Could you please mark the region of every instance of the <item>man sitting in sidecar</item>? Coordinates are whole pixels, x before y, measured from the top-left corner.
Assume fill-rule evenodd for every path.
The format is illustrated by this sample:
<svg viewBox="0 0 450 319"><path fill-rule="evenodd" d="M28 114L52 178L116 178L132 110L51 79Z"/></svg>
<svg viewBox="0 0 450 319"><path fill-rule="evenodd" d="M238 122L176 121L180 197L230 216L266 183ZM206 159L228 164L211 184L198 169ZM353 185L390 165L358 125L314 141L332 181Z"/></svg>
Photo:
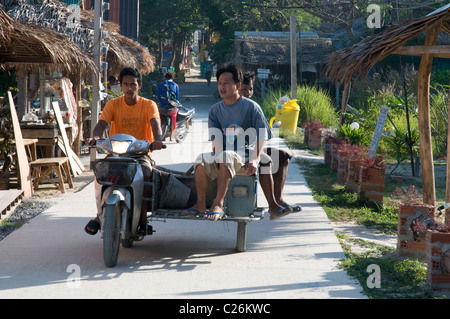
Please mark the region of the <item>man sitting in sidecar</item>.
<svg viewBox="0 0 450 319"><path fill-rule="evenodd" d="M235 175L251 175L256 173L259 165L270 165L270 158L262 152L268 139L272 138L272 133L261 109L257 103L240 95L239 90L243 78L241 70L235 64L227 64L218 70L216 76L218 83L218 91L223 100L210 107L208 119L209 135L212 142L213 152L200 154L194 164L195 170L195 186L197 194L197 203L183 212L195 215L204 214L208 220L218 220L224 216L224 201L230 182ZM217 178L217 192L211 206L207 211L206 202L206 197L209 181ZM269 213L277 215L277 219L293 211L284 207L277 207L278 209Z"/></svg>

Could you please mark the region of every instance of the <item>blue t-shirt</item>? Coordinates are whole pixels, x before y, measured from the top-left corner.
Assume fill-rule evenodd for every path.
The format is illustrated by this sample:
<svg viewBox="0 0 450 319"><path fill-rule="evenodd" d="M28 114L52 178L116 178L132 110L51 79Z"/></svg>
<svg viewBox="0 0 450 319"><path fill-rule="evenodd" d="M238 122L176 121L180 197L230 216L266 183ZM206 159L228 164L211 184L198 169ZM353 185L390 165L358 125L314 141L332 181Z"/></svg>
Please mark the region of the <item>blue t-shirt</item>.
<svg viewBox="0 0 450 319"><path fill-rule="evenodd" d="M179 87L176 83L171 80L164 80L158 85L157 95L160 103L160 107L164 107L168 105L168 104L165 100L166 97L169 97L170 92L172 92L177 100L179 99ZM166 87L169 89L167 91L163 88Z"/></svg>
<svg viewBox="0 0 450 319"><path fill-rule="evenodd" d="M272 138L272 133L260 106L252 100L241 96L237 102L231 105L228 105L221 101L211 106L208 119L209 137L211 141L222 137L223 141L223 150L231 150L236 152L242 156L247 160L251 150L255 149L257 140L268 140Z"/></svg>

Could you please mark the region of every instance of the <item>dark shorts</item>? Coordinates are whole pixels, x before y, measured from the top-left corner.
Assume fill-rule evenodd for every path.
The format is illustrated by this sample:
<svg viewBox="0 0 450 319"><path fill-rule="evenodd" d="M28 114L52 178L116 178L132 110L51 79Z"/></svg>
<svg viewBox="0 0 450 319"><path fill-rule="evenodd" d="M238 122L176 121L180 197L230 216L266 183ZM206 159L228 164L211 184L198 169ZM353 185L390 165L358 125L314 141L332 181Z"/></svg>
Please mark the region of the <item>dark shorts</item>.
<svg viewBox="0 0 450 319"><path fill-rule="evenodd" d="M154 166L154 162L149 155L145 154L146 155L140 155L132 156L132 158L137 160L137 161L141 166L143 170L144 176L145 177L147 176L148 178L151 177L152 167Z"/></svg>
<svg viewBox="0 0 450 319"><path fill-rule="evenodd" d="M278 148L268 147L264 149L265 153L270 156L272 164L273 163L278 163L279 166L282 166L284 163L292 158L293 154L284 150Z"/></svg>

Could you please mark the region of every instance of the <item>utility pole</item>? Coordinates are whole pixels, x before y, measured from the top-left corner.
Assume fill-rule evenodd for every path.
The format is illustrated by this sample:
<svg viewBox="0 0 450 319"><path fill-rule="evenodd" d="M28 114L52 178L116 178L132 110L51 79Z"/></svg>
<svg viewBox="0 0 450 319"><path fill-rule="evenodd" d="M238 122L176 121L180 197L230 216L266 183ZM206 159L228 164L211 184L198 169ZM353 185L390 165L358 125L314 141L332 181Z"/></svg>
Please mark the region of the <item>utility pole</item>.
<svg viewBox="0 0 450 319"><path fill-rule="evenodd" d="M93 72L92 81L91 125L90 130L92 136L94 128L98 122L100 106L100 92L101 70L108 66L106 65L102 64L101 57L102 59L102 53L106 55L106 51L102 50L102 42L103 34L102 30L103 18L103 12L109 9L109 3L106 3L102 0L95 0L94 17L94 40L93 51L95 68ZM96 158L97 152L95 148L92 148L90 152L90 160L95 162Z"/></svg>
<svg viewBox="0 0 450 319"><path fill-rule="evenodd" d="M291 91L292 99L296 99L297 97L297 34L296 29L297 17L295 16L291 16L290 19L290 49L291 63L290 61L291 67Z"/></svg>

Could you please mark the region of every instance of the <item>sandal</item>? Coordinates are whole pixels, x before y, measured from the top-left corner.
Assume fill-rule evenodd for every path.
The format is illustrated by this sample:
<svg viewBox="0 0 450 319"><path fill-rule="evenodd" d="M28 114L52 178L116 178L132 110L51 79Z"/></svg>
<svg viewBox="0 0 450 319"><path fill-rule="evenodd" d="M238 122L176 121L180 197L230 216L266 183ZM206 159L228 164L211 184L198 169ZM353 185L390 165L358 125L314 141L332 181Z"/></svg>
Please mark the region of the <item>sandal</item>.
<svg viewBox="0 0 450 319"><path fill-rule="evenodd" d="M285 205L282 207L280 206L276 208L276 210L272 213L270 215L270 220L275 220L285 216L289 214L293 211L291 206L287 205Z"/></svg>
<svg viewBox="0 0 450 319"><path fill-rule="evenodd" d="M298 212L300 212L302 209L303 208L299 205L290 205L286 203L282 206L287 207L289 206L292 207L292 211L293 213Z"/></svg>
<svg viewBox="0 0 450 319"><path fill-rule="evenodd" d="M215 212L217 211L213 212L206 212L205 217L206 218L209 220L214 221L216 221L220 219L224 216L224 211ZM210 218L207 218L211 216L214 216L214 219L208 219Z"/></svg>
<svg viewBox="0 0 450 319"><path fill-rule="evenodd" d="M192 208L188 208L182 211L183 216L184 215L190 215L198 217L199 216L203 214L203 213L196 209Z"/></svg>
<svg viewBox="0 0 450 319"><path fill-rule="evenodd" d="M98 231L100 228L100 222L95 220L90 220L88 224L85 227L85 232L90 235L95 235Z"/></svg>

